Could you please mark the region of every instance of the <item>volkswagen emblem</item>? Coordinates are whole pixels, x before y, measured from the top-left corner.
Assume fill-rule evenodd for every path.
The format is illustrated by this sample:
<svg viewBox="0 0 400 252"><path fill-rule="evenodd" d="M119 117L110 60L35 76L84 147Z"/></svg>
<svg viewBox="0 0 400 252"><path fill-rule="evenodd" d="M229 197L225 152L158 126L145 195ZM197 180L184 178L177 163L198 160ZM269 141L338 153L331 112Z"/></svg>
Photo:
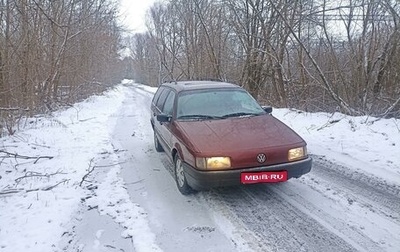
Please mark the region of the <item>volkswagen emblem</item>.
<svg viewBox="0 0 400 252"><path fill-rule="evenodd" d="M257 155L257 161L260 163L264 163L266 160L266 155L263 153L261 153Z"/></svg>

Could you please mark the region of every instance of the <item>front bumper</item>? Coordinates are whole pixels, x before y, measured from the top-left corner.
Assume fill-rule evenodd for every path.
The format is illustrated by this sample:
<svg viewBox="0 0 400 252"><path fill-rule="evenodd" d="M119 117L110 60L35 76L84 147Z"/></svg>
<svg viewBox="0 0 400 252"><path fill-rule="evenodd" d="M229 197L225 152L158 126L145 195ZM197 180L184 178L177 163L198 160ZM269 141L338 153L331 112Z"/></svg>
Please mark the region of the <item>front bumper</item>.
<svg viewBox="0 0 400 252"><path fill-rule="evenodd" d="M312 160L309 156L308 158L303 160L287 163L268 166L238 169L231 170L215 171L204 171L196 169L184 162L184 170L187 182L193 189L198 190L202 190L211 188L216 187L227 186L240 185L241 183L240 177L242 172L253 172L276 171L287 171L288 179L293 178L298 178L306 173L310 172L312 164Z"/></svg>

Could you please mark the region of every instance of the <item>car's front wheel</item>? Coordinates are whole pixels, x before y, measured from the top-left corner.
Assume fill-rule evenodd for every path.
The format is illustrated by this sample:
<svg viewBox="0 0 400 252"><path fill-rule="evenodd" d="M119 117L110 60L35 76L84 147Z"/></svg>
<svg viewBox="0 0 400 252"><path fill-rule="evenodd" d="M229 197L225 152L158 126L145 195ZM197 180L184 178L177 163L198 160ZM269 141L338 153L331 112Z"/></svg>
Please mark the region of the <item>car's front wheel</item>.
<svg viewBox="0 0 400 252"><path fill-rule="evenodd" d="M161 146L155 131L154 132L154 146L157 152L162 152L164 151L162 146Z"/></svg>
<svg viewBox="0 0 400 252"><path fill-rule="evenodd" d="M193 190L188 184L185 176L183 167L183 163L179 155L180 154L176 154L174 161L175 165L175 178L177 186L179 190L183 195L187 195L192 193L194 191Z"/></svg>

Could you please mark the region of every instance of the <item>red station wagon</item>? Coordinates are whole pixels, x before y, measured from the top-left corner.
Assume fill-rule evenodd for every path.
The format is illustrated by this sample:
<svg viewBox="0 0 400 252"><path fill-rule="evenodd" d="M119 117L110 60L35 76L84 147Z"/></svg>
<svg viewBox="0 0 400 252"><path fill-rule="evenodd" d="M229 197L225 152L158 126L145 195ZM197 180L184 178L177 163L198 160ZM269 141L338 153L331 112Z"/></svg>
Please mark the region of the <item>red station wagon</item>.
<svg viewBox="0 0 400 252"><path fill-rule="evenodd" d="M209 81L181 81L161 84L154 96L151 106L151 124L154 131L154 140L155 148L158 152L165 151L167 155L174 164L175 178L178 189L183 194L188 194L196 190L202 190L214 187L259 183L284 182L293 177L297 178L311 171L312 160L307 154L306 143L302 138L286 125L271 115L272 107L261 107L251 95L241 87L229 83Z"/></svg>

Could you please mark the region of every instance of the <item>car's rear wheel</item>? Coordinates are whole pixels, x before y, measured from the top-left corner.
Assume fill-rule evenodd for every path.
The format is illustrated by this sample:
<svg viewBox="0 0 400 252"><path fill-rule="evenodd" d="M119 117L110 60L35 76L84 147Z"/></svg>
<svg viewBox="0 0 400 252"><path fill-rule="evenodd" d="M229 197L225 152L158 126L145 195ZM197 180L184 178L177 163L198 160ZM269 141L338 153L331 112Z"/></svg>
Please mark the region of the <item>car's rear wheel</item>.
<svg viewBox="0 0 400 252"><path fill-rule="evenodd" d="M180 154L176 154L174 162L175 164L175 178L177 186L179 190L183 195L187 195L192 193L194 191L193 190L188 184L185 176L183 167L183 163L179 155Z"/></svg>
<svg viewBox="0 0 400 252"><path fill-rule="evenodd" d="M162 146L161 146L155 131L154 132L154 146L157 152L163 152L164 150Z"/></svg>

